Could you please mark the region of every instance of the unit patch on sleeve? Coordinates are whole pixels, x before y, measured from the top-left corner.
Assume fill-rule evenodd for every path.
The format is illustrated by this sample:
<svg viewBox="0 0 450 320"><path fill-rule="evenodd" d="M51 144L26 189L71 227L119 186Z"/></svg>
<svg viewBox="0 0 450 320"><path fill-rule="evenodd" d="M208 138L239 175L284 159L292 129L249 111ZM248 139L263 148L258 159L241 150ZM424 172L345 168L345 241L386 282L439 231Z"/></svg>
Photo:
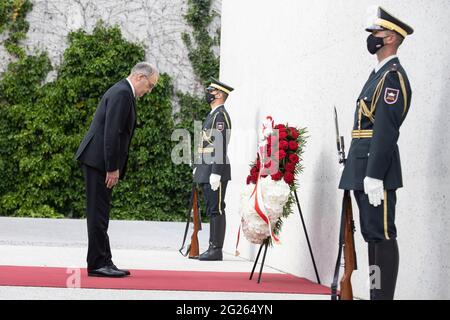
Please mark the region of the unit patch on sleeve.
<svg viewBox="0 0 450 320"><path fill-rule="evenodd" d="M224 122L217 122L216 125L216 129L219 131L223 131L224 127Z"/></svg>
<svg viewBox="0 0 450 320"><path fill-rule="evenodd" d="M399 94L399 91L400 90L387 87L385 91L384 97L384 101L388 104L393 104L397 102Z"/></svg>

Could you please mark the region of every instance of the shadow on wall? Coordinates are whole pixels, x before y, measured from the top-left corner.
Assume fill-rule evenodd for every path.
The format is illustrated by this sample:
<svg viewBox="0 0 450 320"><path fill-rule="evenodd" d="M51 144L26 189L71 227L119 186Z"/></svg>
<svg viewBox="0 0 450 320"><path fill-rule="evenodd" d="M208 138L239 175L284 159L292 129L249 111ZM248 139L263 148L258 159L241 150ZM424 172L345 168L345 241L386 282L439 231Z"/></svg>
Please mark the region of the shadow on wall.
<svg viewBox="0 0 450 320"><path fill-rule="evenodd" d="M450 139L450 132L448 125L450 122L450 110L448 107L448 101L450 101L450 77L448 73L442 72L441 87L438 91L440 95L440 99L437 109L436 119L439 119L432 131L430 142L432 145L426 159L429 164L425 177L431 177L431 180L427 178L422 190L428 193L429 201L435 201L442 204L433 207L440 208L439 212L428 212L424 215L428 217L424 222L430 226L426 230L433 230L433 235L429 243L435 250L436 256L439 260L431 264L432 270L426 271L432 283L440 283L435 288L437 289L436 298L441 299L450 299L449 286L450 288L450 278L448 273L450 270L450 219L447 212L449 208L450 196L448 181L450 174L448 165L450 162L450 154L448 146ZM446 56L446 61L442 61L442 66L450 66L450 56ZM420 111L427 112L428 108L425 106L421 106Z"/></svg>

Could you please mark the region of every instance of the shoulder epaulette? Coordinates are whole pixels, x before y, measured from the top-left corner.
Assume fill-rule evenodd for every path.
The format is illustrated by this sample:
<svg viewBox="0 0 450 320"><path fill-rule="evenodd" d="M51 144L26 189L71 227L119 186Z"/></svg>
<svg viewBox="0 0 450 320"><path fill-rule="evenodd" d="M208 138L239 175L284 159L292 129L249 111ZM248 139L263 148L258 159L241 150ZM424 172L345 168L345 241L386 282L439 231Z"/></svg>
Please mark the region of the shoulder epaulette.
<svg viewBox="0 0 450 320"><path fill-rule="evenodd" d="M224 111L226 110L220 110L220 111L223 115L227 124L227 126L230 130L231 128L230 122L229 120L226 112Z"/></svg>

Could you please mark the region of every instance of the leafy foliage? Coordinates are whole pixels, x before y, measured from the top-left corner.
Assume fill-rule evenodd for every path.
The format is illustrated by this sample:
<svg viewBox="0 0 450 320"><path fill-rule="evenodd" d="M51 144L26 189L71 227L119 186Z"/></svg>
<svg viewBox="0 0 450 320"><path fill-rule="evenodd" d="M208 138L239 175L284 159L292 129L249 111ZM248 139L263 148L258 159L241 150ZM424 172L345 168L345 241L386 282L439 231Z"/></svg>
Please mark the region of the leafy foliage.
<svg viewBox="0 0 450 320"><path fill-rule="evenodd" d="M32 7L30 0L5 0L0 2L0 33L8 31L8 39L4 42L8 52L18 58L10 64L0 80L0 168L2 175L0 182L0 215L42 217L83 217L85 208L84 184L81 170L73 157L77 148L88 128L102 94L113 84L126 76L135 63L145 59L144 47L124 40L118 27L107 27L100 22L90 35L81 30L70 33L68 37L69 45L65 52L55 80L44 84L45 80L52 68L48 56L44 53L33 56L26 55L24 49L19 46L19 41L25 38L28 27L25 17ZM152 92L137 102L138 124L131 146L127 177L114 189L112 217L118 219L163 220L179 220L184 218L191 188L191 168L187 165L174 165L170 158L173 145L171 134L175 128L185 128L192 132L194 119L201 120L208 112L209 108L201 98L182 93L176 94L181 107L179 113L172 115L172 101L174 94L170 77L162 73L159 83ZM218 76L218 60L210 48L219 41L210 37L206 30L214 15L210 13L211 1L191 0L186 18L194 30L192 38L188 35L182 35L190 51L189 57L199 78L204 83L211 76Z"/></svg>
<svg viewBox="0 0 450 320"><path fill-rule="evenodd" d="M2 0L0 3L0 34L6 31L9 33L9 37L5 42L5 47L9 53L17 57L24 58L25 54L24 50L18 46L19 40L25 39L29 26L28 22L25 19L27 14L32 8L32 3L28 0Z"/></svg>
<svg viewBox="0 0 450 320"><path fill-rule="evenodd" d="M55 81L41 85L51 67L46 55L25 58L11 64L0 82L1 115L0 168L5 174L0 185L0 210L3 215L53 217L81 217L84 213L84 185L81 171L73 156L89 126L101 95L114 83L127 76L132 66L144 58L145 53L142 47L124 40L118 27L108 28L99 23L91 35L81 30L69 34L69 46L65 53ZM158 85L152 93L138 102L138 124L130 153L128 178L114 190L112 216L117 218L171 220L180 218L180 202L172 196L179 190L171 182L175 173L171 170L170 152L171 146L170 135L174 127L171 115L172 109L171 99L173 92L170 77L163 74Z"/></svg>

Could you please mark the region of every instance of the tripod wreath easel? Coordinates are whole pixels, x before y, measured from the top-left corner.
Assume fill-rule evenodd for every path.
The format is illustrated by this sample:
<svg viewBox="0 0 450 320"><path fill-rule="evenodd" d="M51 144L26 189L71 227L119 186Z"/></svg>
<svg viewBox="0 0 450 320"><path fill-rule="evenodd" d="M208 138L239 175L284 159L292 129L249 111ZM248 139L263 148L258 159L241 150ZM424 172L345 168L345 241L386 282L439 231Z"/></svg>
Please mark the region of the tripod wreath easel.
<svg viewBox="0 0 450 320"><path fill-rule="evenodd" d="M303 216L298 197L297 193L294 189L294 193L297 206L302 223L303 228L307 242L315 273L318 284L321 284L320 278L319 276L312 249L309 239L306 227ZM252 280L261 252L264 246L264 252L260 269L257 283L260 283L261 281L262 274L266 256L270 237L267 237L260 246L258 253L256 258L250 275L249 280Z"/></svg>

